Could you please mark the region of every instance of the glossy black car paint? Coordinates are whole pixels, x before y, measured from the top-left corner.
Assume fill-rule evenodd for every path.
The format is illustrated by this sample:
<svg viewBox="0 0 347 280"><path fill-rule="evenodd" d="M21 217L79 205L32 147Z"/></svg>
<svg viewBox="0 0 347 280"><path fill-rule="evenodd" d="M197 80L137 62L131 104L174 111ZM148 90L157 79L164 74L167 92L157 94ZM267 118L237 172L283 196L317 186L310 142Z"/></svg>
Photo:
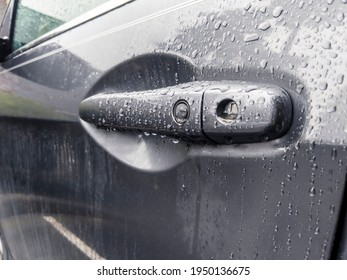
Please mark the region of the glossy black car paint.
<svg viewBox="0 0 347 280"><path fill-rule="evenodd" d="M0 220L1 232L13 257L17 259L73 259L94 258L127 259L326 259L336 256L332 252L344 192L346 172L346 80L346 1L249 1L162 1L138 0L111 11L28 49L2 63L0 74ZM89 96L108 89L115 91L132 91L162 88L196 80L201 81L246 81L272 84L287 90L293 103L293 122L286 136L276 140L251 144L203 145L138 133L107 132L101 135L95 129L81 125L78 112L80 102ZM91 249L87 252L76 245L76 237ZM67 238L57 228L60 224L71 234Z"/></svg>

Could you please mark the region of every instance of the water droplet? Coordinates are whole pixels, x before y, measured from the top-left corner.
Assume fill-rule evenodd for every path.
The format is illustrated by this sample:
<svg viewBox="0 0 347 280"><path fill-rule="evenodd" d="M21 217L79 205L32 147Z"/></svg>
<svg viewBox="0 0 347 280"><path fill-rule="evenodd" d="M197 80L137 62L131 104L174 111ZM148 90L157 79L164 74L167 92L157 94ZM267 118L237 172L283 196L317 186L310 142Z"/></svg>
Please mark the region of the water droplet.
<svg viewBox="0 0 347 280"><path fill-rule="evenodd" d="M331 106L327 108L327 112L330 113L336 112L336 106Z"/></svg>
<svg viewBox="0 0 347 280"><path fill-rule="evenodd" d="M260 61L260 66L264 69L265 69L268 63L267 60L264 59Z"/></svg>
<svg viewBox="0 0 347 280"><path fill-rule="evenodd" d="M314 232L315 235L317 235L321 232L320 231L319 227L317 227Z"/></svg>
<svg viewBox="0 0 347 280"><path fill-rule="evenodd" d="M342 22L344 19L345 18L344 13L339 13L336 17L336 19L340 22Z"/></svg>
<svg viewBox="0 0 347 280"><path fill-rule="evenodd" d="M293 165L293 170L297 170L298 168L298 164L295 162Z"/></svg>
<svg viewBox="0 0 347 280"><path fill-rule="evenodd" d="M264 97L260 97L257 99L257 103L260 104L264 104L265 102L265 98Z"/></svg>
<svg viewBox="0 0 347 280"><path fill-rule="evenodd" d="M331 152L331 156L332 160L335 160L337 156L337 152L336 148L333 148Z"/></svg>
<svg viewBox="0 0 347 280"><path fill-rule="evenodd" d="M255 33L251 34L245 34L244 38L244 42L258 41L257 40L259 39L259 35Z"/></svg>
<svg viewBox="0 0 347 280"><path fill-rule="evenodd" d="M314 171L318 169L318 165L315 163L314 162L311 166L311 170L313 170Z"/></svg>
<svg viewBox="0 0 347 280"><path fill-rule="evenodd" d="M282 6L278 6L274 8L273 13L273 17L277 18L278 17L282 14L283 11L283 7Z"/></svg>
<svg viewBox="0 0 347 280"><path fill-rule="evenodd" d="M322 47L325 49L331 49L331 42L327 40L324 40L322 43Z"/></svg>
<svg viewBox="0 0 347 280"><path fill-rule="evenodd" d="M259 24L258 29L262 30L263 31L264 31L270 28L271 26L271 24L270 23L266 21L267 22L262 22L264 23Z"/></svg>
<svg viewBox="0 0 347 280"><path fill-rule="evenodd" d="M338 74L337 78L337 82L338 84L342 84L344 80L344 75L342 74Z"/></svg>
<svg viewBox="0 0 347 280"><path fill-rule="evenodd" d="M305 87L301 84L299 84L298 86L297 84L296 91L296 92L300 94L304 88Z"/></svg>
<svg viewBox="0 0 347 280"><path fill-rule="evenodd" d="M311 197L315 196L316 192L316 190L314 186L312 186L309 190L309 194Z"/></svg>
<svg viewBox="0 0 347 280"><path fill-rule="evenodd" d="M326 90L328 86L327 82L320 82L318 85L319 89L322 90Z"/></svg>
<svg viewBox="0 0 347 280"><path fill-rule="evenodd" d="M294 146L296 150L300 150L300 143L301 142L297 141Z"/></svg>
<svg viewBox="0 0 347 280"><path fill-rule="evenodd" d="M215 27L214 25L215 30L217 30L221 27L222 21L220 20L216 22Z"/></svg>

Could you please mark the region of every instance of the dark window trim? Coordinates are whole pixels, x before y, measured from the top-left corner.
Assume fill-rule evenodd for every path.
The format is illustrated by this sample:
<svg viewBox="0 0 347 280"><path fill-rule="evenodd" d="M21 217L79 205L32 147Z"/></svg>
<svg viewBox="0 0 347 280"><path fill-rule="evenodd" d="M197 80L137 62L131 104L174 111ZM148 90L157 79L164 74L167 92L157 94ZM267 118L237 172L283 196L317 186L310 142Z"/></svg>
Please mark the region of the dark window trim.
<svg viewBox="0 0 347 280"><path fill-rule="evenodd" d="M5 11L3 17L0 28L0 35L1 39L8 38L6 44L1 47L1 52L2 52L6 53L3 55L5 56L1 55L0 60L1 62L6 60L8 55L12 52L12 43L14 31L14 24L18 2L18 0L11 0L7 6Z"/></svg>

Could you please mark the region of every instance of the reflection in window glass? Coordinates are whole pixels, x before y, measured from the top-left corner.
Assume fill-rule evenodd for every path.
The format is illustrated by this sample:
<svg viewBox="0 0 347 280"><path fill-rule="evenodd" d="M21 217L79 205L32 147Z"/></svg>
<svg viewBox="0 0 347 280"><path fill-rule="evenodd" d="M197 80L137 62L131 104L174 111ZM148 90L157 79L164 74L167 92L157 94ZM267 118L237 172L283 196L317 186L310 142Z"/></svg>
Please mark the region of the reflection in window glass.
<svg viewBox="0 0 347 280"><path fill-rule="evenodd" d="M13 51L19 48L50 31L67 22L106 2L110 0L73 0L75 1L67 0L19 0L18 3L16 18L15 23L13 43Z"/></svg>

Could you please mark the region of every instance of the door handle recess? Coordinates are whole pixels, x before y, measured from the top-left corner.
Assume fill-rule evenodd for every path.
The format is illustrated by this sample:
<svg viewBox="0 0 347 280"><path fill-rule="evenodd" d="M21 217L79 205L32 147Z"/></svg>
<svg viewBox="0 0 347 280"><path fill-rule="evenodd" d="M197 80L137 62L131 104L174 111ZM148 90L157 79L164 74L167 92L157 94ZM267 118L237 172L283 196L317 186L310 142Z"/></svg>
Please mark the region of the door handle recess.
<svg viewBox="0 0 347 280"><path fill-rule="evenodd" d="M292 119L292 103L289 95L285 90L277 86L234 81L226 81L224 82L192 82L171 87L139 92L106 92L97 94L84 100L80 105L80 115L81 119L101 129L128 131L138 131L173 136L196 142L212 142L222 144L259 142L272 140L283 136L290 127Z"/></svg>

